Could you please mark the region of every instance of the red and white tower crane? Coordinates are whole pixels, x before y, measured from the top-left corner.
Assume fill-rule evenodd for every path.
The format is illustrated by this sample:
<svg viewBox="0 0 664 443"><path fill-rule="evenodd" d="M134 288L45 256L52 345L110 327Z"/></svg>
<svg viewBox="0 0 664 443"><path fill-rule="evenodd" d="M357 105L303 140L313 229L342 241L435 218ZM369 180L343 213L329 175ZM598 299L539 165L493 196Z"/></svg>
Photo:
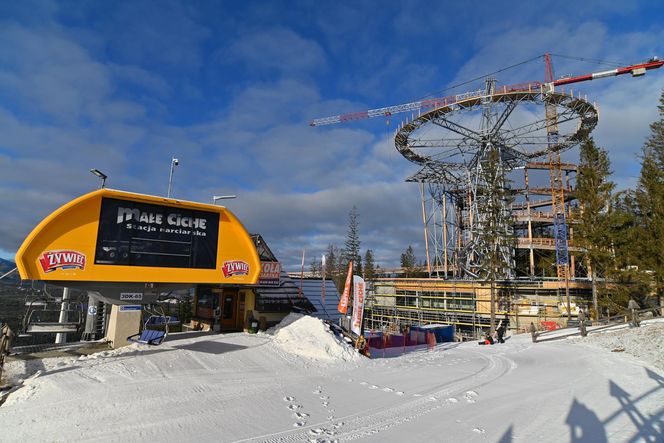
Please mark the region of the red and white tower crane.
<svg viewBox="0 0 664 443"><path fill-rule="evenodd" d="M482 90L449 96L429 99L369 110L349 113L315 119L310 122L310 126L320 126L384 116L390 116L394 114L415 111L430 109L440 106L446 106L473 96L483 94ZM567 77L556 80L547 77L543 83L536 81L523 84L516 84L503 87L509 91L531 88L543 87L547 90L552 90L556 87L570 84L626 74L630 74L634 77L645 75L646 71L662 67L664 63L655 56L646 62L588 74ZM554 72L551 70L551 78Z"/></svg>

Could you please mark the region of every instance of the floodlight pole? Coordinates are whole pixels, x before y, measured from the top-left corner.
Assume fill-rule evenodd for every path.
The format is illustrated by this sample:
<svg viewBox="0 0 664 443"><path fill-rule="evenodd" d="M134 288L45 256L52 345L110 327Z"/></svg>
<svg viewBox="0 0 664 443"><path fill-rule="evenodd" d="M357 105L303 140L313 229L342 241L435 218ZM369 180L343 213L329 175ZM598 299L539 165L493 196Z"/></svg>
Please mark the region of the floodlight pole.
<svg viewBox="0 0 664 443"><path fill-rule="evenodd" d="M213 199L213 204L216 205L216 203L218 200L225 199L232 199L238 197L235 195L223 195L219 196L213 196L212 201Z"/></svg>
<svg viewBox="0 0 664 443"><path fill-rule="evenodd" d="M101 184L100 189L105 187L105 183L107 178L108 178L106 174L95 168L91 169L90 168L90 172L101 179Z"/></svg>
<svg viewBox="0 0 664 443"><path fill-rule="evenodd" d="M172 182L174 167L179 165L179 161L176 157L172 157L170 169L169 179L167 195L167 199L171 197Z"/></svg>

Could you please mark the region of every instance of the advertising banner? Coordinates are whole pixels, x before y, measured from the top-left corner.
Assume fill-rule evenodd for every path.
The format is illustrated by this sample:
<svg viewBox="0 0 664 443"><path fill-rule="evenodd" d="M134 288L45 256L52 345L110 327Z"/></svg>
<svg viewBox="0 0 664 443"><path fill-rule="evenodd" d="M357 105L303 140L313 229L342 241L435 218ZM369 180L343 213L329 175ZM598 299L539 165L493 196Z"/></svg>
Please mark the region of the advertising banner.
<svg viewBox="0 0 664 443"><path fill-rule="evenodd" d="M215 213L104 197L102 201L95 255L95 264L161 267L194 268L212 269L216 267L217 248L218 244L219 214Z"/></svg>
<svg viewBox="0 0 664 443"><path fill-rule="evenodd" d="M259 276L259 285L266 286L279 286L280 282L281 266L279 262L261 262L261 272Z"/></svg>
<svg viewBox="0 0 664 443"><path fill-rule="evenodd" d="M350 261L348 267L348 272L343 293L340 299L338 306L338 311L343 314L347 313L348 306L350 293L350 288L352 273L352 266L354 262Z"/></svg>
<svg viewBox="0 0 664 443"><path fill-rule="evenodd" d="M351 325L351 331L357 335L361 335L361 329L363 316L365 293L365 283L364 279L358 276L353 276L353 292L354 296L353 309L353 313Z"/></svg>

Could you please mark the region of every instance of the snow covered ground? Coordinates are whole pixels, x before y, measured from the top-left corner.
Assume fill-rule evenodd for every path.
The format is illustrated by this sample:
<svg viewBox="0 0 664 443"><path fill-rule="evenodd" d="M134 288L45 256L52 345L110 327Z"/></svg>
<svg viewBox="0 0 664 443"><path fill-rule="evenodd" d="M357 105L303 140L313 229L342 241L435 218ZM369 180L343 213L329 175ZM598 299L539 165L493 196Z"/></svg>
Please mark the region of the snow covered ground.
<svg viewBox="0 0 664 443"><path fill-rule="evenodd" d="M159 348L137 345L78 358L71 357L9 362L5 368L12 379L25 379L0 408L0 441L206 441L296 442L300 441L447 442L593 442L664 441L664 323L644 323L642 328L592 333L586 338L568 338L532 343L529 334L512 336L503 345L479 346L475 343L452 343L396 358L367 360L338 341L315 318L290 316L279 327L264 334L172 334Z"/></svg>

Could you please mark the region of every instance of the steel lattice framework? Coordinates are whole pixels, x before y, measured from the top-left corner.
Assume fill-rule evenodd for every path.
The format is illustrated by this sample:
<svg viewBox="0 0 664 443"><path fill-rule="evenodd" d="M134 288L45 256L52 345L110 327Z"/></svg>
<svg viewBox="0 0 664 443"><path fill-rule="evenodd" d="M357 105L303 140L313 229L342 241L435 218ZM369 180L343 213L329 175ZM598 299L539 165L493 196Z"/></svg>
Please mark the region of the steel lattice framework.
<svg viewBox="0 0 664 443"><path fill-rule="evenodd" d="M525 167L528 162L549 159L580 143L596 127L598 116L597 109L585 99L554 90L551 84L534 83L497 89L494 80L487 80L484 91L472 93L425 113L403 124L397 131L395 137L396 148L405 158L422 168L407 180L420 183L427 244L427 260L430 274L450 273L457 277L481 278L491 271L497 271L505 279L513 278L514 239L512 235L509 174L513 170ZM488 264L491 250L499 252L500 264ZM557 115L555 120L546 117L543 107ZM553 144L550 134L555 129L556 137ZM428 200L424 195L426 186Z"/></svg>

